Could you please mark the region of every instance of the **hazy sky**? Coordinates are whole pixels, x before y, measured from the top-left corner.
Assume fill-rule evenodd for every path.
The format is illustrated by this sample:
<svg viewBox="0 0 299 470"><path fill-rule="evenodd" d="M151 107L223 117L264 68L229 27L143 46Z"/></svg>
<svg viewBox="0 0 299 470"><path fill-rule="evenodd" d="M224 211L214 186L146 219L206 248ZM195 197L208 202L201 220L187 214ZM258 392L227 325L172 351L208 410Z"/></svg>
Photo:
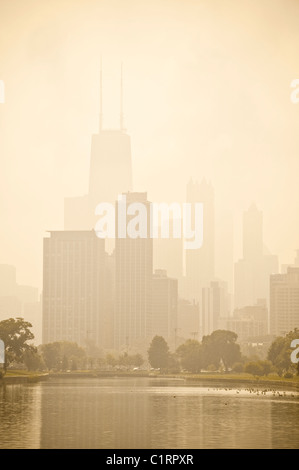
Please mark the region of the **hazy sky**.
<svg viewBox="0 0 299 470"><path fill-rule="evenodd" d="M104 127L119 126L120 62L124 61L125 123L132 140L134 190L148 191L149 200L158 201L184 201L187 182L191 176L195 179L209 178L214 185L217 210L225 207L233 213L235 222L236 257L241 255L241 214L253 200L264 213L264 239L270 250L279 256L280 263L293 262L295 249L299 247L299 104L290 103L291 81L299 76L298 50L299 40L299 2L292 0L117 0L0 0L0 79L6 82L6 104L0 104L0 209L1 219L0 262L17 266L18 282L42 286L42 240L46 230L63 229L63 197L86 194L88 180L91 134L97 132L99 107L99 74L100 54L103 59Z"/></svg>

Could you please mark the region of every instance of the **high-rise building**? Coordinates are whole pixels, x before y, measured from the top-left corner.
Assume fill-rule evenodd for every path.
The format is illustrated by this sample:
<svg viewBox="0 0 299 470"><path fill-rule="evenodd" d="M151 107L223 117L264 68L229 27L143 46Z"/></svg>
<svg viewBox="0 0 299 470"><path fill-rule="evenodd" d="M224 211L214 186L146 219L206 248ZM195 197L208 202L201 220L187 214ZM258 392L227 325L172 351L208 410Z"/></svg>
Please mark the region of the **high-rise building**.
<svg viewBox="0 0 299 470"><path fill-rule="evenodd" d="M31 286L19 285L16 281L16 269L14 266L6 265L0 265L0 321L13 317L14 318L21 317L32 324L31 330L34 335L34 343L37 345L41 343L41 304L38 298L38 288Z"/></svg>
<svg viewBox="0 0 299 470"><path fill-rule="evenodd" d="M183 237L177 238L173 237L173 227L177 221L172 218L170 220L162 221L158 230L159 235L163 233L163 229L167 229L166 233L170 235L166 238L159 236L153 239L153 256L154 269L159 269L162 267L167 270L168 277L169 276L176 279L181 280L183 275ZM181 221L179 221L180 225Z"/></svg>
<svg viewBox="0 0 299 470"><path fill-rule="evenodd" d="M104 129L103 124L102 101L102 72L101 70L100 83L100 109L99 132L92 136L88 194L81 197L75 197L65 198L64 215L65 213L64 224L65 230L90 230L94 228L96 221L95 210L98 204L104 202L114 203L118 195L128 191L132 191L132 177L131 144L130 137L126 132L124 127L123 106L122 101L123 89L122 70L121 73L121 91L120 114L120 129Z"/></svg>
<svg viewBox="0 0 299 470"><path fill-rule="evenodd" d="M215 330L219 329L219 322L221 317L225 317L229 314L230 304L230 300L229 295L227 289L227 283L219 281L212 281L209 286L202 288L202 294L200 316L200 339L204 336L209 335Z"/></svg>
<svg viewBox="0 0 299 470"><path fill-rule="evenodd" d="M227 283L229 292L232 294L234 290L234 284L233 280L234 276L234 226L232 213L224 207L218 207L216 212L215 221L215 271L218 277Z"/></svg>
<svg viewBox="0 0 299 470"><path fill-rule="evenodd" d="M153 275L152 292L153 293L152 300L151 329L151 335L153 336L158 335L163 337L168 341L174 339L176 333L177 325L178 297L178 280L167 277L167 270L157 269Z"/></svg>
<svg viewBox="0 0 299 470"><path fill-rule="evenodd" d="M286 274L275 274L270 276L270 334L277 335L277 336L284 335L299 326L299 267L289 267Z"/></svg>
<svg viewBox="0 0 299 470"><path fill-rule="evenodd" d="M97 238L95 231L50 231L50 237L44 239L43 265L43 343L48 343L56 341L73 341L84 347L91 345L103 347L105 334L104 329L105 321L106 307L106 255L104 247L104 240Z"/></svg>
<svg viewBox="0 0 299 470"><path fill-rule="evenodd" d="M144 341L151 334L152 290L153 264L153 241L150 235L150 204L147 198L147 193L138 193L135 192L122 194L125 199L124 212L126 216L126 220L122 221L119 204L116 204L115 219L116 234L115 245L115 313L114 322L115 348L119 350L125 349L131 346L135 346ZM128 215L128 208L131 204L135 204L135 208L141 206L146 212L144 222L146 226L146 232L144 237L138 237L134 238L128 235L127 228L130 224L134 224L135 215ZM119 234L123 231L123 239Z"/></svg>
<svg viewBox="0 0 299 470"><path fill-rule="evenodd" d="M268 334L268 310L264 301L261 301L256 305L244 307L234 310L233 316L225 319L224 318L222 324L223 328L235 332L238 336L238 341L246 341L251 340L255 338L262 337Z"/></svg>
<svg viewBox="0 0 299 470"><path fill-rule="evenodd" d="M199 340L200 334L200 315L199 304L194 301L190 302L189 300L183 299L179 299L178 306L178 321L177 336L185 340L190 339L194 339Z"/></svg>
<svg viewBox="0 0 299 470"><path fill-rule="evenodd" d="M263 244L263 219L262 212L258 210L255 204L252 204L248 210L244 213L243 220L243 258L235 263L234 290L235 308L239 308L256 304L258 299L265 298L268 306L269 303L269 278L271 274L278 272L278 260L276 256L270 254Z"/></svg>
<svg viewBox="0 0 299 470"><path fill-rule="evenodd" d="M206 286L214 279L215 273L215 237L214 204L214 191L212 185L203 179L201 183L190 181L187 186L187 203L203 203L203 243L200 249L192 249L186 250L186 274L187 294L189 299L199 301L201 293L201 289ZM192 222L194 228L194 219Z"/></svg>

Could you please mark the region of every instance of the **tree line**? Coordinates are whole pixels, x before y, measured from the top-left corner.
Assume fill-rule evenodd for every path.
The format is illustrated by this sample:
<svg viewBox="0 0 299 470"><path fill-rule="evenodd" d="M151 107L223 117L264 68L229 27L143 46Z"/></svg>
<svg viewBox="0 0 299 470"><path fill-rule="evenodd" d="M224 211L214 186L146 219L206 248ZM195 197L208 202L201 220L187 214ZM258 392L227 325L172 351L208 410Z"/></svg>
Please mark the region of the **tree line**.
<svg viewBox="0 0 299 470"><path fill-rule="evenodd" d="M162 372L178 373L182 371L196 374L204 371L222 371L244 372L259 376L275 372L281 376L292 377L296 372L299 376L299 363L295 364L291 362L291 340L299 338L299 330L297 328L286 335L275 338L268 351L267 360L250 360L241 354L240 346L237 342L237 334L231 331L223 330L216 330L211 334L203 337L201 342L189 339L178 347L172 354L166 341L162 336L155 336L152 340L148 350L148 362L153 369L158 369ZM141 354L129 354L125 352L117 356L110 354L102 355L98 349L93 348L93 354L87 354L87 351L74 342L62 341L44 344L37 348L30 342L35 338L31 331L32 325L19 317L15 319L11 318L0 322L0 339L5 343L5 362L3 366L4 374L11 363L22 363L29 370L51 370L58 371L112 368L132 369L141 367L145 361Z"/></svg>
<svg viewBox="0 0 299 470"><path fill-rule="evenodd" d="M208 371L224 370L226 372L230 371L239 373L243 372L258 376L268 375L270 371L286 378L290 378L295 374L299 375L299 362L295 364L291 362L291 355L292 351L291 344L292 340L299 338L299 329L296 328L286 335L275 338L269 348L266 360L251 360L241 354L240 346L237 342L237 334L227 330L216 330L211 334L203 337L202 342L190 339L176 349L175 353L171 353L167 343L163 337L159 336L155 336L152 341L148 352L150 364L155 368L170 372L177 372L184 371L196 374L202 372L203 370Z"/></svg>

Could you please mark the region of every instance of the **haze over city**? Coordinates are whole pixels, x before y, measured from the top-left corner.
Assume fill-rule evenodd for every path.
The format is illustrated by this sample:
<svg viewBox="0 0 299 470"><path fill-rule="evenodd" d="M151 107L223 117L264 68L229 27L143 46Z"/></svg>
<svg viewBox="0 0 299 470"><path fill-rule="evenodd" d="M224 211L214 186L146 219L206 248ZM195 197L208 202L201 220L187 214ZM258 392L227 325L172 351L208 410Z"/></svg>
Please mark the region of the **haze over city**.
<svg viewBox="0 0 299 470"><path fill-rule="evenodd" d="M298 448L299 352L299 222L298 217L299 133L298 2L289 0L71 0L0 0L0 215L0 448L58 448L135 449L190 449L191 464L199 448ZM127 459L118 451L100 462L136 465L142 462L139 453ZM148 454L148 462L164 464L164 455ZM185 459L186 454L169 455L172 464Z"/></svg>
<svg viewBox="0 0 299 470"><path fill-rule="evenodd" d="M290 83L298 74L297 54L298 32L296 21L299 6L294 2L260 2L208 1L120 2L13 2L1 1L0 32L0 78L4 80L6 89L6 103L0 107L1 195L2 233L1 262L16 265L18 282L42 287L42 239L46 230L63 229L63 197L85 194L87 190L91 136L98 128L100 55L103 62L103 101L104 127L113 128L119 125L120 62L124 63L124 112L125 126L131 136L134 190L147 191L149 200L159 202L185 201L186 182L192 177L200 181L204 177L211 181L215 190L216 216L223 206L234 218L234 243L235 261L241 254L242 214L254 200L264 215L264 240L271 252L279 255L279 263L292 263L298 244L299 227L296 215L298 206L298 107L290 102ZM221 219L217 224L216 237L221 239ZM216 264L220 262L221 252L217 255Z"/></svg>

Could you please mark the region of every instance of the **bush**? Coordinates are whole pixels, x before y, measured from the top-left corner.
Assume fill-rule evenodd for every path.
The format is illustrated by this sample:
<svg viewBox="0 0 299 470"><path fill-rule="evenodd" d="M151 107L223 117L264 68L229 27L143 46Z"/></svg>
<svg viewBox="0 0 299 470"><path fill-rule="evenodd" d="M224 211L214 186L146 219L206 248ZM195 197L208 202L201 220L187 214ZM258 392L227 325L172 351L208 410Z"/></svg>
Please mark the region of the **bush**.
<svg viewBox="0 0 299 470"><path fill-rule="evenodd" d="M237 362L233 365L232 370L235 372L240 373L244 371L244 366L241 362Z"/></svg>
<svg viewBox="0 0 299 470"><path fill-rule="evenodd" d="M269 374L271 370L272 366L271 362L266 360L265 361L261 360L253 362L251 362L245 364L244 371L253 375L260 376L264 376Z"/></svg>
<svg viewBox="0 0 299 470"><path fill-rule="evenodd" d="M244 370L245 372L250 374L258 376L262 376L263 374L263 370L261 366L258 362L250 362L246 364L245 363Z"/></svg>
<svg viewBox="0 0 299 470"><path fill-rule="evenodd" d="M289 379L293 378L293 374L289 372L288 372L286 373L285 373L283 377L286 378L291 378Z"/></svg>

